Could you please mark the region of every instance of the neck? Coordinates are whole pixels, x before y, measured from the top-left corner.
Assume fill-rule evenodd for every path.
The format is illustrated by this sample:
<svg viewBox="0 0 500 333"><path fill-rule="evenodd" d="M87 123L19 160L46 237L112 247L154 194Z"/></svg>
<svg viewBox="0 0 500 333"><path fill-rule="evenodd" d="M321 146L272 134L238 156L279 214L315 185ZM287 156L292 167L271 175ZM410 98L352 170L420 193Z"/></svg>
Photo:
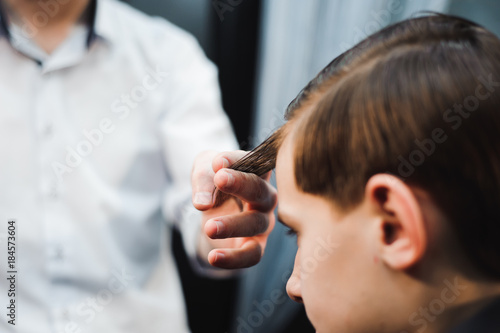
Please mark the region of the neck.
<svg viewBox="0 0 500 333"><path fill-rule="evenodd" d="M50 54L67 37L75 23L80 19L91 0L76 0L66 1L60 5L58 1L50 2L31 0L3 0L7 10L9 20L23 28L23 31L30 31L30 37L43 49Z"/></svg>

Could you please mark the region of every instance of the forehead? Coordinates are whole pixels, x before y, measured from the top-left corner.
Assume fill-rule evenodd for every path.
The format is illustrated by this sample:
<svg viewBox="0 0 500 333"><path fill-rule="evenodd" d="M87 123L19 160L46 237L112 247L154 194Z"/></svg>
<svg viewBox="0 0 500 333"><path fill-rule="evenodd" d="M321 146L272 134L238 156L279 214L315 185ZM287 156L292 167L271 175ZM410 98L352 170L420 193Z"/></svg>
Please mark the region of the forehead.
<svg viewBox="0 0 500 333"><path fill-rule="evenodd" d="M292 135L288 132L289 133L284 134L284 137L278 150L276 160L276 168L277 178L284 178L279 176L287 173L290 171L293 173L294 166L293 168L294 143L292 139Z"/></svg>
<svg viewBox="0 0 500 333"><path fill-rule="evenodd" d="M299 191L296 184L294 172L294 146L293 133L288 132L285 137L278 151L276 162L276 177L278 192L280 210L285 210L297 195Z"/></svg>

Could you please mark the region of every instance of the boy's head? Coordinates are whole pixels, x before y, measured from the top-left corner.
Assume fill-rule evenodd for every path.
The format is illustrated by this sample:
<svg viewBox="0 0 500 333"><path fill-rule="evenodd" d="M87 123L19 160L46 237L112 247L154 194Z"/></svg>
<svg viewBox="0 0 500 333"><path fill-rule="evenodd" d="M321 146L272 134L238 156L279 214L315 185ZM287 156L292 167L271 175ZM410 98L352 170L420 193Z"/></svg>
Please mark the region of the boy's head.
<svg viewBox="0 0 500 333"><path fill-rule="evenodd" d="M500 293L500 194L500 40L483 28L463 19L439 15L411 19L389 27L371 36L332 62L300 93L287 110L287 123L233 168L240 170L264 172L276 165L280 219L298 233L298 249L295 268L287 287L290 297L305 303L307 312L318 332L376 332L411 331L429 326L437 332L475 311L472 303Z"/></svg>

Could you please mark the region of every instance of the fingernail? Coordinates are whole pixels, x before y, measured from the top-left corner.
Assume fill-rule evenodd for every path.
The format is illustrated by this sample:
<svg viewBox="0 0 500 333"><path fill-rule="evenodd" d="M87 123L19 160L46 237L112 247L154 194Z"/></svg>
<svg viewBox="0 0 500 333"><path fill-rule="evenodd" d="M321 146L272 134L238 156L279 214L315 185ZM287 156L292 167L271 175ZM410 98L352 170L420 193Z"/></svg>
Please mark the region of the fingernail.
<svg viewBox="0 0 500 333"><path fill-rule="evenodd" d="M216 235L218 235L223 232L224 224L220 221L216 220L212 222L215 223L217 231L216 229Z"/></svg>
<svg viewBox="0 0 500 333"><path fill-rule="evenodd" d="M215 258L215 262L216 262L220 260L224 259L225 255L224 253L216 252Z"/></svg>
<svg viewBox="0 0 500 333"><path fill-rule="evenodd" d="M208 192L199 192L195 194L194 201L195 204L204 205L208 205L212 203L212 193Z"/></svg>
<svg viewBox="0 0 500 333"><path fill-rule="evenodd" d="M234 183L234 176L228 172L225 172L224 170L225 175L226 173L227 179L226 186L232 186Z"/></svg>
<svg viewBox="0 0 500 333"><path fill-rule="evenodd" d="M222 158L222 162L223 168L229 168L230 164L229 162L226 158Z"/></svg>

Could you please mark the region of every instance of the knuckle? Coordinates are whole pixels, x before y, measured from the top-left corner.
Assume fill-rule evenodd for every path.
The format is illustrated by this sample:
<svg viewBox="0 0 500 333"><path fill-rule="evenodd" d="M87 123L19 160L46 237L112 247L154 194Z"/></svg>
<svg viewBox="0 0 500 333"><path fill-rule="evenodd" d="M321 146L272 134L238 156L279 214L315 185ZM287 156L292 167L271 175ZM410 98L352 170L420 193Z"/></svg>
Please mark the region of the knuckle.
<svg viewBox="0 0 500 333"><path fill-rule="evenodd" d="M233 219L226 217L224 220L224 227L222 231L217 234L217 237L221 239L230 238L232 238L237 231L238 227L234 225L233 220Z"/></svg>
<svg viewBox="0 0 500 333"><path fill-rule="evenodd" d="M193 181L200 181L208 174L205 172L206 171L199 168L195 168L197 169L194 169L192 175Z"/></svg>
<svg viewBox="0 0 500 333"><path fill-rule="evenodd" d="M270 187L269 193L269 197L270 201L271 202L273 207L275 206L278 200L278 195L277 191L274 187Z"/></svg>
<svg viewBox="0 0 500 333"><path fill-rule="evenodd" d="M266 215L259 213L258 216L257 221L258 221L257 225L258 229L258 233L262 233L266 231L268 227L268 221Z"/></svg>
<svg viewBox="0 0 500 333"><path fill-rule="evenodd" d="M269 186L265 182L261 182L255 192L255 197L254 195L255 202L256 202L259 209L264 210L268 210L275 206L275 205L277 201L277 193Z"/></svg>
<svg viewBox="0 0 500 333"><path fill-rule="evenodd" d="M251 213L250 218L251 216L251 222L246 224L249 226L249 232L248 236L253 236L258 235L265 232L267 229L267 225L268 225L266 217L263 214L254 212L255 213Z"/></svg>
<svg viewBox="0 0 500 333"><path fill-rule="evenodd" d="M222 152L218 154L214 157L213 161L214 162L212 163L221 164L223 159L227 159L228 152Z"/></svg>
<svg viewBox="0 0 500 333"><path fill-rule="evenodd" d="M240 172L231 170L227 171L233 176L234 180L232 184L227 187L234 193L239 193L243 190L244 190L248 182L247 183L246 175Z"/></svg>
<svg viewBox="0 0 500 333"><path fill-rule="evenodd" d="M262 183L260 178L258 176L251 174L252 175L247 175L248 179L248 183L251 184L250 190L250 194L253 200L257 202L260 202L265 194L265 190Z"/></svg>
<svg viewBox="0 0 500 333"><path fill-rule="evenodd" d="M239 195L237 194L244 195L248 188L251 184L248 179L246 174L238 171L231 170L227 170L227 172L231 174L233 176L233 180L230 184L226 184L224 188L224 189L228 191L232 194Z"/></svg>

